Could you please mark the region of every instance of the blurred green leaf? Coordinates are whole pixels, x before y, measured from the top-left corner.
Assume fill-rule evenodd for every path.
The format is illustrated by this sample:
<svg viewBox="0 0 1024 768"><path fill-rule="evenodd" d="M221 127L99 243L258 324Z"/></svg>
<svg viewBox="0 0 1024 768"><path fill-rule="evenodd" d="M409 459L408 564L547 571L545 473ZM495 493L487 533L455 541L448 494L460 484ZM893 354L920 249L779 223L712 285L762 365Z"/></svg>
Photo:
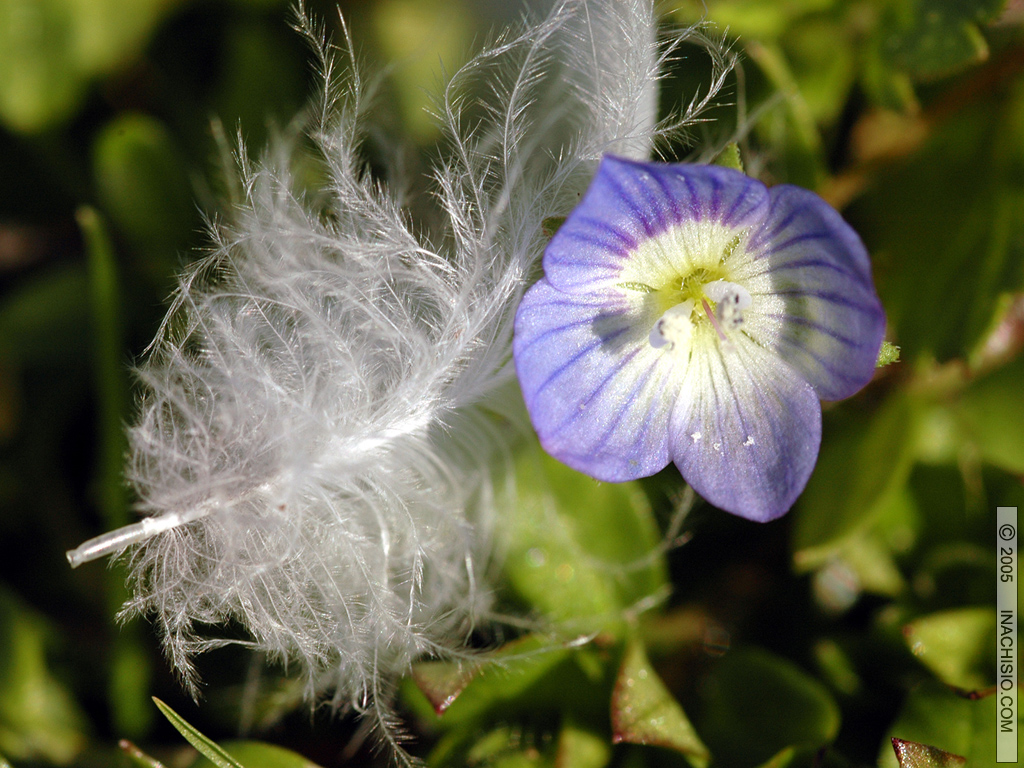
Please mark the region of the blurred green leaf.
<svg viewBox="0 0 1024 768"><path fill-rule="evenodd" d="M83 207L75 214L85 242L91 290L92 326L95 352L93 357L98 407L98 456L96 460L96 481L99 508L106 528L113 529L129 523L127 492L122 479L123 463L127 445L123 430L128 408L128 386L121 315L121 297L120 282L113 247L103 222L95 209ZM121 735L136 738L144 735L152 720L152 709L148 706L150 673L148 657L143 647L138 626L132 625L117 633L113 639L109 680L110 702L115 727ZM113 616L127 599L126 570L122 564L115 564L107 577L108 604Z"/></svg>
<svg viewBox="0 0 1024 768"><path fill-rule="evenodd" d="M549 768L553 764L541 751L531 745L524 744L524 735L520 730L509 726L500 726L480 737L466 755L466 764L491 768Z"/></svg>
<svg viewBox="0 0 1024 768"><path fill-rule="evenodd" d="M6 293L0 305L0 357L9 364L20 366L36 366L66 368L72 359L79 363L90 351L81 341L81 328L87 327L89 314L89 284L85 269L80 264L58 266L37 274Z"/></svg>
<svg viewBox="0 0 1024 768"><path fill-rule="evenodd" d="M857 537L877 528L889 528L887 518L891 516L903 518L901 527L907 528L908 515L902 491L913 463L916 445L917 409L909 396L898 393L893 395L869 418L852 418L841 424L827 425L828 439L823 443L817 466L798 505L793 537L794 561L800 570L812 570L841 555L844 546ZM913 537L913 529L907 529L907 535Z"/></svg>
<svg viewBox="0 0 1024 768"><path fill-rule="evenodd" d="M901 573L895 562L891 549L883 540L872 531L865 531L846 540L836 551L836 559L856 577L856 590L878 595L897 597L905 589L905 582ZM898 494L888 498L884 506L887 512L890 507L901 504L909 499L908 494Z"/></svg>
<svg viewBox="0 0 1024 768"><path fill-rule="evenodd" d="M35 131L64 118L75 108L85 91L85 79L75 55L75 20L66 0L0 0L0 119L12 130L26 132Z"/></svg>
<svg viewBox="0 0 1024 768"><path fill-rule="evenodd" d="M821 675L832 688L846 695L856 694L863 686L863 682L854 663L845 650L834 640L830 638L818 640L814 647L814 655Z"/></svg>
<svg viewBox="0 0 1024 768"><path fill-rule="evenodd" d="M317 764L294 752L275 745L257 741L229 741L221 744L223 751L240 764L248 768L318 768ZM189 768L222 768L223 764L210 759L204 752Z"/></svg>
<svg viewBox="0 0 1024 768"><path fill-rule="evenodd" d="M470 759L470 753L487 755L493 766L497 760L539 760L536 749L543 750L543 765L553 765L559 760L554 746L560 738L564 717L576 729L592 730L606 727L616 655L602 644L595 643L576 647L562 645L538 636L527 636L504 646L492 654L476 661L480 670L439 717L433 703L407 681L403 689L404 701L423 722L442 735L427 761L432 766L464 766ZM582 760L593 752L587 746L580 746ZM508 722L517 724L511 731L507 726Z"/></svg>
<svg viewBox="0 0 1024 768"><path fill-rule="evenodd" d="M213 99L212 109L228 129L240 131L250 151L255 155L262 150L270 129L287 124L302 108L310 90L305 76L308 68L307 52L299 37L284 26L269 26L256 19L244 17L228 28L221 53L223 60Z"/></svg>
<svg viewBox="0 0 1024 768"><path fill-rule="evenodd" d="M159 19L181 0L0 0L0 120L15 131L35 132L67 118L78 107L90 79L125 63L137 53Z"/></svg>
<svg viewBox="0 0 1024 768"><path fill-rule="evenodd" d="M684 22L692 23L707 18L741 38L774 39L782 35L797 20L803 16L828 10L836 5L836 0L783 0L767 3L762 0L711 0L682 6L675 12Z"/></svg>
<svg viewBox="0 0 1024 768"><path fill-rule="evenodd" d="M993 682L991 671L996 645L996 615L991 606L956 609L935 613L915 619L904 627L904 636L911 651L946 684L968 690L979 689Z"/></svg>
<svg viewBox="0 0 1024 768"><path fill-rule="evenodd" d="M858 54L851 28L844 14L818 15L806 16L792 26L780 42L789 62L805 108L817 123L828 126L839 118L855 80Z"/></svg>
<svg viewBox="0 0 1024 768"><path fill-rule="evenodd" d="M611 702L611 716L614 742L659 746L681 752L695 768L707 767L710 757L707 748L701 741L680 705L667 689L647 658L643 645L634 639L628 643L617 678Z"/></svg>
<svg viewBox="0 0 1024 768"><path fill-rule="evenodd" d="M791 746L796 751L814 751L833 741L840 727L839 709L823 686L790 662L759 649L731 650L713 669L705 685L705 705L698 722L698 729L717 761L724 765L754 765L770 760L789 760L782 752Z"/></svg>
<svg viewBox="0 0 1024 768"><path fill-rule="evenodd" d="M379 0L372 5L372 21L379 50L394 68L392 79L404 128L415 140L425 144L439 134L438 122L431 116L434 106L430 94L435 91L441 69L454 73L465 62L474 29L468 21L469 15L462 0Z"/></svg>
<svg viewBox="0 0 1024 768"><path fill-rule="evenodd" d="M138 624L123 627L112 641L108 686L109 698L113 722L121 735L142 735L147 733L153 721L152 709L147 706L141 706L140 702L148 700L153 673L151 661L144 640L144 634ZM109 589L116 585L124 589L124 569L112 570Z"/></svg>
<svg viewBox="0 0 1024 768"><path fill-rule="evenodd" d="M174 255L185 243L195 224L195 216L189 184L184 171L184 164L169 133L157 119L147 115L135 113L122 113L107 124L95 139L92 151L93 174L104 210L117 228L134 247L149 254Z"/></svg>
<svg viewBox="0 0 1024 768"><path fill-rule="evenodd" d="M489 717L495 712L515 706L535 708L570 699L582 689L594 688L594 681L588 679L588 674L575 658L578 653L588 654L588 648L573 650L538 636L528 636L507 644L487 658L481 658L478 672L449 703L442 716L436 718L433 703L427 710L419 709L422 715L429 715L438 727L449 729ZM414 671L413 679L418 681L418 673Z"/></svg>
<svg viewBox="0 0 1024 768"><path fill-rule="evenodd" d="M963 394L955 411L961 422L967 437L972 441L982 459L1009 472L1024 474L1024 392L1021 387L1024 377L1024 355L973 383Z"/></svg>
<svg viewBox="0 0 1024 768"><path fill-rule="evenodd" d="M745 47L748 54L760 68L771 86L770 92L781 99L785 110L772 110L761 123L759 133L766 137L769 145L781 147L785 156L786 181L813 189L819 186L824 177L822 138L814 116L805 100L798 81L785 52L779 44L748 41Z"/></svg>
<svg viewBox="0 0 1024 768"><path fill-rule="evenodd" d="M946 752L930 746L903 740L893 737L892 745L898 760L900 768L960 768L967 764L963 757Z"/></svg>
<svg viewBox="0 0 1024 768"><path fill-rule="evenodd" d="M939 124L921 150L907 162L881 174L870 191L845 211L873 253L879 291L905 360L912 361L966 357L990 324L999 292L1019 289L1024 281L1024 85L1005 86L1000 98L968 103Z"/></svg>
<svg viewBox="0 0 1024 768"><path fill-rule="evenodd" d="M660 596L668 583L664 558L658 550L659 536L647 499L637 483L602 484L555 461L536 446L521 449L516 462L516 507L501 518L501 540L506 543L505 574L512 589L536 610L550 617L568 633L613 629L621 624L625 611L650 598Z"/></svg>
<svg viewBox="0 0 1024 768"><path fill-rule="evenodd" d="M555 768L605 768L611 758L611 746L606 736L576 725L570 722L566 722L559 733L555 763Z"/></svg>
<svg viewBox="0 0 1024 768"><path fill-rule="evenodd" d="M798 751L792 747L786 747L757 768L786 768L791 765L798 755Z"/></svg>
<svg viewBox="0 0 1024 768"><path fill-rule="evenodd" d="M165 766L159 761L145 753L135 744L126 740L121 740L118 745L123 754L131 763L139 768L165 768Z"/></svg>
<svg viewBox="0 0 1024 768"><path fill-rule="evenodd" d="M197 730L161 700L154 697L153 701L175 729L199 752L218 768L242 768L244 767L221 747ZM250 768L258 768L256 765Z"/></svg>
<svg viewBox="0 0 1024 768"><path fill-rule="evenodd" d="M891 65L916 79L927 80L950 74L967 66L985 60L988 56L988 45L978 26L994 19L1005 5L1005 0L973 0L969 3L958 0L903 0L886 4L880 19L875 28L882 54Z"/></svg>
<svg viewBox="0 0 1024 768"><path fill-rule="evenodd" d="M931 745L941 750L965 757L969 766L996 766L997 696L989 696L976 700L959 696L937 681L921 685L909 694L900 713L879 749L878 768L901 768L891 745L891 737Z"/></svg>
<svg viewBox="0 0 1024 768"><path fill-rule="evenodd" d="M127 499L121 476L123 458L126 447L122 427L127 408L127 386L120 312L120 292L118 270L111 242L101 219L94 209L85 207L79 210L76 217L84 237L89 273L96 387L99 404L100 457L99 461L100 509L109 528L115 528L128 523Z"/></svg>
<svg viewBox="0 0 1024 768"><path fill-rule="evenodd" d="M86 744L85 717L61 682L50 669L46 656L47 630L42 620L12 595L0 588L0 747L6 755L18 760L40 759L60 765L70 763Z"/></svg>

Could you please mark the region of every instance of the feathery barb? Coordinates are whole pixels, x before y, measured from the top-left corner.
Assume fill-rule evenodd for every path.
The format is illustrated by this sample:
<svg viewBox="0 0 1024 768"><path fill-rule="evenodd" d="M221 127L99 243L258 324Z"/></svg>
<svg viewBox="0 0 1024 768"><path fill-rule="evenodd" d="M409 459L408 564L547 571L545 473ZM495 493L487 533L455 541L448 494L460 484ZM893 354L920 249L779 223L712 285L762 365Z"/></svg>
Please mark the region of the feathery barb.
<svg viewBox="0 0 1024 768"><path fill-rule="evenodd" d="M453 76L437 100L448 151L432 176L439 221L410 223L398 197L369 174L360 158L364 89L355 66L336 67L332 53L300 9L299 26L314 43L327 83L309 133L325 184L313 195L296 180L297 142L281 142L254 165L239 162L244 201L231 222L213 228L214 250L182 276L176 299L139 375L143 389L127 473L146 516L137 524L95 539L68 554L72 565L127 550L135 594L124 613L154 615L174 665L194 691L193 655L232 641L208 636L209 627L235 621L249 632L252 646L304 669L310 694L333 691L335 704L374 713L387 739L393 739L387 684L417 656L453 654L489 603L486 582L492 502L488 465L503 442L486 402L514 378L510 358L513 313L543 249L543 219L570 213L604 153L647 158L659 133L691 124L708 99L698 98L669 124L656 125L657 83L672 43L658 44L651 3L646 0L563 1L544 19L503 36ZM467 109L467 94L484 92L483 104ZM731 61L725 56L712 87L717 90Z"/></svg>

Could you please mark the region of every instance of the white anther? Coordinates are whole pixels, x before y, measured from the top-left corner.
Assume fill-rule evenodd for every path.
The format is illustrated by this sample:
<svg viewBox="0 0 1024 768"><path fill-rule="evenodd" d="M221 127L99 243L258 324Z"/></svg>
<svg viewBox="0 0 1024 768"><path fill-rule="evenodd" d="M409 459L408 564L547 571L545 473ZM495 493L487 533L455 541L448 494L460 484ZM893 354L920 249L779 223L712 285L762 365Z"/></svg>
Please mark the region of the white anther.
<svg viewBox="0 0 1024 768"><path fill-rule="evenodd" d="M727 330L736 328L743 324L743 311L750 307L752 303L752 296L743 286L723 280L716 280L704 285L703 290L705 295L716 303L715 316L722 328Z"/></svg>
<svg viewBox="0 0 1024 768"><path fill-rule="evenodd" d="M654 325L650 331L649 338L651 346L655 348L667 347L671 349L688 344L693 331L691 316L694 305L694 300L687 300L668 309Z"/></svg>

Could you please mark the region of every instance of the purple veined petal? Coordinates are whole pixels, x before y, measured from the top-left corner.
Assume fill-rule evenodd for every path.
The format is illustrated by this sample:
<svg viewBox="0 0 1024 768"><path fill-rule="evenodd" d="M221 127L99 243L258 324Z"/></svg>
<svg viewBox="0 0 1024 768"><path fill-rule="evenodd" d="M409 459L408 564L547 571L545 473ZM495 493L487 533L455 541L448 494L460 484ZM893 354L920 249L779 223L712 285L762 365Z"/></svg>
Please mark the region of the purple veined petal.
<svg viewBox="0 0 1024 768"><path fill-rule="evenodd" d="M762 348L741 333L728 346L714 343L711 330L704 327L695 348L670 422L671 455L683 476L699 495L722 509L754 521L766 522L785 514L803 490L816 462L821 436L821 407L814 389L772 352Z"/></svg>
<svg viewBox="0 0 1024 768"><path fill-rule="evenodd" d="M785 184L770 189L771 207L762 227L751 236L748 246L755 258L746 265L747 274L742 276L755 301L747 317L746 331L762 345L775 350L813 386L822 400L837 400L850 396L863 387L873 375L885 327L885 315L873 285L868 254L855 231L828 204L812 192Z"/></svg>
<svg viewBox="0 0 1024 768"><path fill-rule="evenodd" d="M586 294L565 294L554 289L543 279L525 295L516 314L513 353L523 395L535 429L545 450L560 461L601 481L624 481L653 474L668 465L668 428L669 418L681 376L672 380L673 359L654 350L649 343L649 328L656 319L642 297L615 290Z"/></svg>
<svg viewBox="0 0 1024 768"><path fill-rule="evenodd" d="M689 261L702 247L708 233L730 240L726 233L758 226L768 211L768 191L762 183L732 169L703 165L646 163L605 156L593 181L579 204L551 240L544 254L544 274L552 286L563 292L580 293L611 287L623 281L623 271L636 272L638 255L643 261L662 261L665 274L684 274L692 270ZM684 224L711 227L692 234L689 250L686 236L662 245L657 242L659 236Z"/></svg>

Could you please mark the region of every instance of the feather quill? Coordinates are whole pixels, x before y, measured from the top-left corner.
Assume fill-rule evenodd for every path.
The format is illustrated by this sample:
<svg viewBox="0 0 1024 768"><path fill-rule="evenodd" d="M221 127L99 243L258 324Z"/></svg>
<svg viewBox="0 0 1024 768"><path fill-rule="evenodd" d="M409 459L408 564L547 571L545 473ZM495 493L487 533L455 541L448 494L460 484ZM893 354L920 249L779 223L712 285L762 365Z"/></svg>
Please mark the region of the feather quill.
<svg viewBox="0 0 1024 768"><path fill-rule="evenodd" d="M213 249L182 276L174 302L139 374L143 394L130 436L129 478L145 516L139 523L88 542L68 554L72 565L126 551L134 594L124 613L154 616L171 662L195 692L194 655L236 640L211 635L214 627L233 621L246 630L251 646L303 670L310 694L332 693L334 704L374 715L388 741L397 733L387 708L388 684L418 656L455 654L489 605L490 522L496 512L490 484L492 459L507 441L487 405L512 379L510 348L513 313L543 249L542 220L570 213L604 153L644 159L659 134L694 122L732 63L712 45L718 67L707 93L667 124L656 123L658 83L665 59L684 32L660 45L649 0L561 0L546 17L504 35L453 75L436 102L448 150L432 175L437 221L411 222L396 195L369 174L359 154L364 128L364 88L354 63L340 75L322 34L299 9L299 26L313 42L327 83L308 134L326 184L314 195L296 180L299 141L279 142L255 164L239 161L244 199L231 221L212 227Z"/></svg>

